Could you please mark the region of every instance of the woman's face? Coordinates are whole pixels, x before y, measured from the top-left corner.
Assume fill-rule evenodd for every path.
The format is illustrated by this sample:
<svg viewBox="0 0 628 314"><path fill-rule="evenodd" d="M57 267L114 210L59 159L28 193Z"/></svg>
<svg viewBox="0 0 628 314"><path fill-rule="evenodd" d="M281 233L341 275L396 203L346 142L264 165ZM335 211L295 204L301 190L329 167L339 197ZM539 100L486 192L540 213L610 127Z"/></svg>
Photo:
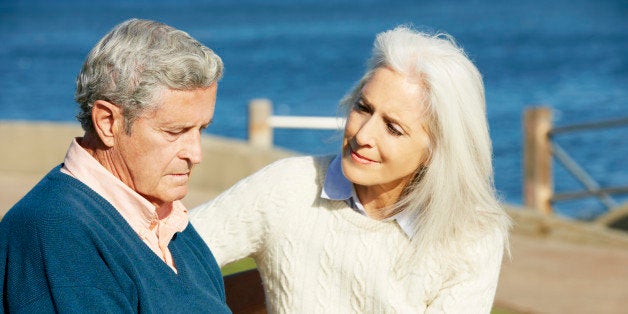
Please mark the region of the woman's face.
<svg viewBox="0 0 628 314"><path fill-rule="evenodd" d="M426 161L430 142L428 134L423 126L425 106L420 102L424 95L422 88L418 83L409 81L404 76L386 68L379 68L364 86L358 99L353 105L348 116L344 134L342 152L342 167L344 175L358 187L370 187L377 186L379 190L384 192L397 191L399 195L420 165Z"/></svg>

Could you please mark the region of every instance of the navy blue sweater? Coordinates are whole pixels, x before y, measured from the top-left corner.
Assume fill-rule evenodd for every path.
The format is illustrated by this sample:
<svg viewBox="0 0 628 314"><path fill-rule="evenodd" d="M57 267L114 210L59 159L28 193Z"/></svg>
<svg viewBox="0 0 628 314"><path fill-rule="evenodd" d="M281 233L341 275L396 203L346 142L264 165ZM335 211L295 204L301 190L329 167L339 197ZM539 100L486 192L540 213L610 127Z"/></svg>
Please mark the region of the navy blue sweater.
<svg viewBox="0 0 628 314"><path fill-rule="evenodd" d="M86 312L129 313L231 313L225 302L224 286L219 267L211 253L190 223L183 232L175 234L169 246L179 274L174 273L139 237L111 204L81 182L61 172L59 166L46 175L32 190L9 211L0 224L0 273L3 279L0 289L3 304L2 311L13 313Z"/></svg>

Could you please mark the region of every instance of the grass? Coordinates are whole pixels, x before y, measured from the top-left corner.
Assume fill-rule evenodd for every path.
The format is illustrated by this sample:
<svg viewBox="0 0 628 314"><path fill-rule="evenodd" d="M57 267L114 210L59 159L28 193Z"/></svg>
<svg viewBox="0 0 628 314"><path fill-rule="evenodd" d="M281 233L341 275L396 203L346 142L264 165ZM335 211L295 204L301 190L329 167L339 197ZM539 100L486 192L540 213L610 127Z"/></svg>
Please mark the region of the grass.
<svg viewBox="0 0 628 314"><path fill-rule="evenodd" d="M226 265L221 269L222 275L225 276L236 273L251 269L256 268L256 264L252 258L245 258L243 259L242 259Z"/></svg>
<svg viewBox="0 0 628 314"><path fill-rule="evenodd" d="M226 265L221 269L223 276L225 276L236 273L251 269L256 267L255 261L251 258L246 258ZM490 314L517 314L516 312L501 308L493 308Z"/></svg>

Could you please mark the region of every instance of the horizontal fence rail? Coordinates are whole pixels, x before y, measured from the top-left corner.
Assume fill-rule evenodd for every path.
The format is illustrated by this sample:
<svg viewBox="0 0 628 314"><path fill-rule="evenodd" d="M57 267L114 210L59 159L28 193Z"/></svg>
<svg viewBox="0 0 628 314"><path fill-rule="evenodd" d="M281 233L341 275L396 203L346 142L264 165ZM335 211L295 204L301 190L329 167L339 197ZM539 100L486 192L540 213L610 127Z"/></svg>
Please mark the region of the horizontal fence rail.
<svg viewBox="0 0 628 314"><path fill-rule="evenodd" d="M621 118L619 119L614 119L605 121L601 121L588 123L577 124L568 126L558 127L553 128L549 133L550 137L557 134L562 133L567 133L571 132L588 130L606 128L619 127L624 126L628 126L628 118Z"/></svg>
<svg viewBox="0 0 628 314"><path fill-rule="evenodd" d="M595 129L622 127L628 127L628 118L624 118L556 127L552 126L552 114L550 109L545 107L528 108L524 113L524 191L524 205L535 208L545 213L551 213L554 202L592 197L596 198L610 210L618 205L611 195L628 193L628 186L608 187L602 187L559 145L552 140L555 135L581 131L589 131ZM557 193L553 190L552 169L552 160L553 156L558 161L584 186L584 190Z"/></svg>
<svg viewBox="0 0 628 314"><path fill-rule="evenodd" d="M320 129L337 130L344 127L345 120L343 118L325 117L317 117L295 116L271 116L268 121L269 126L275 128L311 129Z"/></svg>
<svg viewBox="0 0 628 314"><path fill-rule="evenodd" d="M601 197L606 196L610 194L624 194L628 193L628 186L621 186L623 187L600 188L583 191L569 192L565 192L556 194L552 197L552 201L559 201L577 199L590 197L595 196Z"/></svg>
<svg viewBox="0 0 628 314"><path fill-rule="evenodd" d="M273 128L303 129L316 129L339 130L344 128L345 118L331 117L292 116L273 116L272 111L272 102L267 99L253 99L249 104L249 126L248 130L249 142L253 145L265 148L269 148L273 146Z"/></svg>

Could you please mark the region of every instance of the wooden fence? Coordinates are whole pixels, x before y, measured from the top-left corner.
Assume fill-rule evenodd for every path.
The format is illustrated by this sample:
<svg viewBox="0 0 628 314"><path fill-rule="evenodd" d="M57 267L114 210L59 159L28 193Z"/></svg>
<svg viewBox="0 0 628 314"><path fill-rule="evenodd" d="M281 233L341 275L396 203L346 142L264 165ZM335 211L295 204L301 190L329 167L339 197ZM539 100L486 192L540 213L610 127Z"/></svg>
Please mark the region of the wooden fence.
<svg viewBox="0 0 628 314"><path fill-rule="evenodd" d="M249 104L249 114L248 135L249 143L255 146L260 147L268 148L273 146L273 128L316 129L338 130L344 128L345 118L327 117L288 116L273 116L272 103L269 99L253 99Z"/></svg>
<svg viewBox="0 0 628 314"><path fill-rule="evenodd" d="M524 183L523 187L524 205L537 209L544 213L548 214L552 212L552 204L558 201L595 197L610 210L618 205L611 195L628 193L628 186L602 187L553 139L556 135L561 134L598 129L628 126L628 118L623 118L558 127L552 126L552 113L550 108L544 107L536 107L525 110L523 119L524 149ZM552 169L552 162L554 158L558 161L584 186L584 190L557 193L553 188ZM618 169L618 171L625 171L625 169Z"/></svg>

